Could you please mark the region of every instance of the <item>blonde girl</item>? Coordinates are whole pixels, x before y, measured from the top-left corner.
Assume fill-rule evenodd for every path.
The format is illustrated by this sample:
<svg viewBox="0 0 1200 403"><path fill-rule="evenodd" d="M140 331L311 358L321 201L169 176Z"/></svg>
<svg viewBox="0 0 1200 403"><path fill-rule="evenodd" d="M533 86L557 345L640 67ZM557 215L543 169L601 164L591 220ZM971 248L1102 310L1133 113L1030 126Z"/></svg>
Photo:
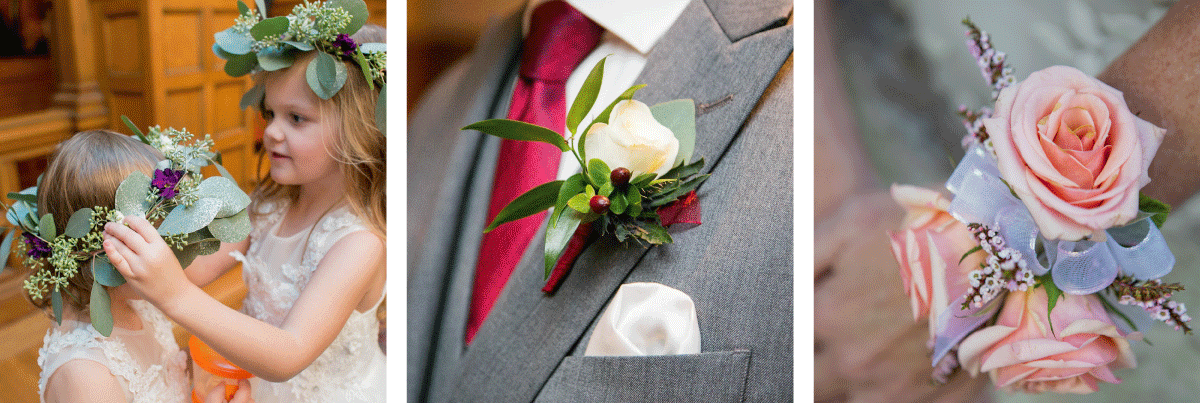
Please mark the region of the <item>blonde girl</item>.
<svg viewBox="0 0 1200 403"><path fill-rule="evenodd" d="M250 381L256 402L297 401L345 402L384 401L384 356L377 342L379 325L375 313L385 295L384 135L375 125L374 113L379 87L371 89L358 66L343 60L349 73L344 87L328 100L319 99L305 80L306 66L316 58L316 51L299 55L289 68L263 73L260 78L266 92L260 106L267 123L263 138L265 156L269 158L271 170L252 195L250 211L253 228L247 241L222 245L220 252L198 258L184 271L152 225L142 218L126 217L126 227L113 222L106 226L104 247L114 265L140 294L223 356L258 377ZM248 291L242 313L228 308L192 284L207 284L241 261ZM366 36L383 30L363 29L354 38L361 42L383 42Z"/></svg>

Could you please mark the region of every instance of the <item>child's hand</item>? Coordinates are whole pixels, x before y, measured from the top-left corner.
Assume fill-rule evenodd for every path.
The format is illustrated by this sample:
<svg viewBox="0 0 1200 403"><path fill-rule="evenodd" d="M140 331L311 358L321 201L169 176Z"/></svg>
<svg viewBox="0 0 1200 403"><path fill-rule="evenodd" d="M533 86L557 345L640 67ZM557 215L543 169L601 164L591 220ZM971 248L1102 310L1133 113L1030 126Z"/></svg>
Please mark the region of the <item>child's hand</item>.
<svg viewBox="0 0 1200 403"><path fill-rule="evenodd" d="M225 388L223 385L212 389L205 399L205 403L253 403L254 401L251 395L251 387L248 380L242 379L237 381L238 390L226 401Z"/></svg>
<svg viewBox="0 0 1200 403"><path fill-rule="evenodd" d="M136 291L149 301L160 307L183 289L191 284L186 277L175 255L159 234L152 224L143 218L134 216L125 218L126 226L114 222L106 223L104 249L113 265Z"/></svg>

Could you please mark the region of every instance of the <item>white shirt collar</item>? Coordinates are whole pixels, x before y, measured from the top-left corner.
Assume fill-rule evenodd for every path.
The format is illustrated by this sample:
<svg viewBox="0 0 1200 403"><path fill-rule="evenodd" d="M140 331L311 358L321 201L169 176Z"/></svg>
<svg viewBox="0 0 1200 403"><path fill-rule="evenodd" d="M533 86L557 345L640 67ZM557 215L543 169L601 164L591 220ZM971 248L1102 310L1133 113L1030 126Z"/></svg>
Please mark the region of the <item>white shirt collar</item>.
<svg viewBox="0 0 1200 403"><path fill-rule="evenodd" d="M630 45L644 55L648 53L680 15L690 0L564 0L602 27ZM529 0L523 15L523 33L527 33L532 11L536 6L551 0Z"/></svg>

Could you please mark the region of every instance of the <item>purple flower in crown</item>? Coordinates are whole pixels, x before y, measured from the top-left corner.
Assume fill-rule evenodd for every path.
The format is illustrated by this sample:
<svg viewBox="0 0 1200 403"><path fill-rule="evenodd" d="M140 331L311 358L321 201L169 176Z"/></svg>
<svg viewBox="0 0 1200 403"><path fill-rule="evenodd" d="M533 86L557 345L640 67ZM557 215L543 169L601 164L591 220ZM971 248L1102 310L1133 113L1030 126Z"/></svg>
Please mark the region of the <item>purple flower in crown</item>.
<svg viewBox="0 0 1200 403"><path fill-rule="evenodd" d="M161 197L168 200L173 198L176 194L176 186L185 172L181 170L173 170L174 169L160 169L156 170L151 185L159 190Z"/></svg>
<svg viewBox="0 0 1200 403"><path fill-rule="evenodd" d="M24 240L28 248L27 255L30 257L37 259L45 258L50 256L52 252L50 245L46 242L29 232L24 232L23 235L25 239Z"/></svg>
<svg viewBox="0 0 1200 403"><path fill-rule="evenodd" d="M357 49L358 45L348 34L339 34L333 42L334 46L341 50L341 54L346 57L352 57Z"/></svg>

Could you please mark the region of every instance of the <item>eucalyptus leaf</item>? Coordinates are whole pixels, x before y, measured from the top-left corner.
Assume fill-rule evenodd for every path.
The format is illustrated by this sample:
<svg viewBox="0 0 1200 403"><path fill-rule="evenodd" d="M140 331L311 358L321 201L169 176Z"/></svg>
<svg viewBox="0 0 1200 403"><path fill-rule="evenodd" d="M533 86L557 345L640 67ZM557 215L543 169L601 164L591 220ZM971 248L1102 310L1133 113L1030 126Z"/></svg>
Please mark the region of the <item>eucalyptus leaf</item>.
<svg viewBox="0 0 1200 403"><path fill-rule="evenodd" d="M564 181L558 180L539 185L519 196L503 208L483 232L489 232L500 225L533 215L554 206L559 191Z"/></svg>
<svg viewBox="0 0 1200 403"><path fill-rule="evenodd" d="M221 176L231 181L237 182L236 181L229 171L216 161L213 161L212 165L217 169Z"/></svg>
<svg viewBox="0 0 1200 403"><path fill-rule="evenodd" d="M243 15L248 13L249 12L249 8L248 7L242 0L238 0L237 2L237 6L239 11L239 15Z"/></svg>
<svg viewBox="0 0 1200 403"><path fill-rule="evenodd" d="M568 201L577 194L583 192L585 184L584 176L579 172L566 179L559 191L554 211L549 222L551 226L555 225L559 217L567 206Z"/></svg>
<svg viewBox="0 0 1200 403"><path fill-rule="evenodd" d="M53 216L47 212L46 214L42 215L39 222L39 236L48 242L54 240L57 236L57 231Z"/></svg>
<svg viewBox="0 0 1200 403"><path fill-rule="evenodd" d="M570 150L570 146L561 135L547 128L520 121L505 119L490 119L474 123L462 128L462 130L475 130L498 137L513 140L534 141L552 144L564 152Z"/></svg>
<svg viewBox="0 0 1200 403"><path fill-rule="evenodd" d="M111 302L108 294L104 287L98 282L93 282L89 307L92 325L100 334L106 337L110 336L113 328L113 321L110 304Z"/></svg>
<svg viewBox="0 0 1200 403"><path fill-rule="evenodd" d="M612 111L615 107L615 105L621 101L630 100L637 91L647 86L646 84L638 84L633 86L632 86L624 92L607 106L596 118L592 123L608 123Z"/></svg>
<svg viewBox="0 0 1200 403"><path fill-rule="evenodd" d="M208 178L202 181L196 190L196 195L201 198L213 198L221 201L222 205L215 218L222 218L229 217L244 211L250 203L250 198L235 182L222 176L217 176Z"/></svg>
<svg viewBox="0 0 1200 403"><path fill-rule="evenodd" d="M58 325L61 325L62 321L63 313L63 299L60 291L55 290L51 292L51 298L52 308L55 320Z"/></svg>
<svg viewBox="0 0 1200 403"><path fill-rule="evenodd" d="M679 143L679 147L676 159L672 164L673 167L690 160L695 146L696 124L694 100L689 99L678 99L650 106L650 110L655 120L672 131Z"/></svg>
<svg viewBox="0 0 1200 403"><path fill-rule="evenodd" d="M224 52L229 55L245 55L252 52L253 41L251 37L243 33L234 31L232 27L214 34L214 45L218 47Z"/></svg>
<svg viewBox="0 0 1200 403"><path fill-rule="evenodd" d="M339 62L332 56L324 52L318 52L312 62L310 62L306 70L306 80L311 88L317 96L324 100L328 100L338 92L345 83L347 76L347 72L343 63Z"/></svg>
<svg viewBox="0 0 1200 403"><path fill-rule="evenodd" d="M355 62L360 68L364 78L367 83L370 90L375 90L374 85L374 81L371 74L368 62L364 53L363 54L359 48L359 51L355 52L354 55Z"/></svg>
<svg viewBox="0 0 1200 403"><path fill-rule="evenodd" d="M265 86L260 83L251 87L241 98L239 102L239 109L245 109L259 105L265 97Z"/></svg>
<svg viewBox="0 0 1200 403"><path fill-rule="evenodd" d="M257 55L253 53L239 55L226 61L224 68L225 72L232 77L239 77L247 74L254 70L255 67L258 67L258 59Z"/></svg>
<svg viewBox="0 0 1200 403"><path fill-rule="evenodd" d="M221 48L219 44L215 43L212 46L212 50L215 55L219 58L223 60L229 60L237 56L237 55L226 51L222 48Z"/></svg>
<svg viewBox="0 0 1200 403"><path fill-rule="evenodd" d="M618 214L619 215L624 213L627 207L626 197L623 193L619 192L614 192L609 196L610 202L609 210L614 214Z"/></svg>
<svg viewBox="0 0 1200 403"><path fill-rule="evenodd" d="M386 105L386 100L387 88L385 83L380 89L379 94L375 108L375 120L376 126L380 132L386 135L386 118L387 114Z"/></svg>
<svg viewBox="0 0 1200 403"><path fill-rule="evenodd" d="M69 237L77 239L85 236L90 232L91 226L91 222L90 222L93 211L91 208L81 208L73 213L69 218L63 233Z"/></svg>
<svg viewBox="0 0 1200 403"><path fill-rule="evenodd" d="M357 32L367 21L369 16L369 12L367 6L363 0L330 0L326 3L328 6L339 7L346 11L350 14L351 18L347 25L340 30L339 33L351 35Z"/></svg>
<svg viewBox="0 0 1200 403"><path fill-rule="evenodd" d="M2 242L0 242L0 257L1 255L0 262L6 264L8 258L12 252L12 243L16 233L16 228L7 230Z"/></svg>
<svg viewBox="0 0 1200 403"><path fill-rule="evenodd" d="M248 214L248 209L244 209L234 215L227 217L214 219L208 226L213 236L223 242L230 243L240 242L246 238L251 230L251 226Z"/></svg>
<svg viewBox="0 0 1200 403"><path fill-rule="evenodd" d="M277 71L291 66L294 62L295 58L295 54L281 49L263 49L257 53L257 63L266 71Z"/></svg>
<svg viewBox="0 0 1200 403"><path fill-rule="evenodd" d="M202 229L188 235L187 240L188 244L180 249L171 248L183 269L185 269L189 267L196 257L211 254L216 252L220 249L221 242L213 237L213 235L206 229Z"/></svg>
<svg viewBox="0 0 1200 403"><path fill-rule="evenodd" d="M568 245L571 238L581 223L581 216L573 210L560 215L557 220L547 230L545 238L544 267L545 269L544 278L549 278L552 271L558 260Z"/></svg>
<svg viewBox="0 0 1200 403"><path fill-rule="evenodd" d="M599 187L609 182L611 171L606 163L599 159L592 159L588 161L587 172L592 185Z"/></svg>
<svg viewBox="0 0 1200 403"><path fill-rule="evenodd" d="M268 18L260 21L250 28L250 33L254 40L261 41L269 37L281 35L287 32L289 25L289 20L283 16Z"/></svg>
<svg viewBox="0 0 1200 403"><path fill-rule="evenodd" d="M96 282L108 287L116 287L125 283L126 281L121 273L114 267L109 258L105 255L97 255L92 261L93 276Z"/></svg>
<svg viewBox="0 0 1200 403"><path fill-rule="evenodd" d="M148 176L140 171L133 171L119 186L115 198L115 205L116 209L126 216L132 216L145 217L152 204L146 201L149 191L151 180Z"/></svg>
<svg viewBox="0 0 1200 403"><path fill-rule="evenodd" d="M291 46L301 51L310 51L315 49L313 45L308 43L295 41L282 41L280 42Z"/></svg>
<svg viewBox="0 0 1200 403"><path fill-rule="evenodd" d="M579 193L574 196L568 200L568 206L572 209L580 213L586 213L590 212L590 202L591 196L589 196L585 193ZM565 212L562 214L566 214Z"/></svg>
<svg viewBox="0 0 1200 403"><path fill-rule="evenodd" d="M387 48L386 43L373 42L371 43L366 43L362 44L357 48L363 53L381 53L386 52Z"/></svg>
<svg viewBox="0 0 1200 403"><path fill-rule="evenodd" d="M570 108L566 118L567 128L572 133L576 133L578 125L593 106L598 95L602 81L606 57L603 58L594 66L585 80Z"/></svg>
<svg viewBox="0 0 1200 403"><path fill-rule="evenodd" d="M126 116L122 114L121 118L124 123L134 134L140 141L146 144L150 144L148 140L141 130Z"/></svg>
<svg viewBox="0 0 1200 403"><path fill-rule="evenodd" d="M163 236L192 233L210 224L217 214L223 204L221 200L212 198L203 198L196 201L190 206L176 206L164 219L158 229L158 233Z"/></svg>
<svg viewBox="0 0 1200 403"><path fill-rule="evenodd" d="M37 197L36 193L32 194L15 192L11 192L7 194L8 198L19 201L21 201L32 204L32 205L36 205L37 201Z"/></svg>

